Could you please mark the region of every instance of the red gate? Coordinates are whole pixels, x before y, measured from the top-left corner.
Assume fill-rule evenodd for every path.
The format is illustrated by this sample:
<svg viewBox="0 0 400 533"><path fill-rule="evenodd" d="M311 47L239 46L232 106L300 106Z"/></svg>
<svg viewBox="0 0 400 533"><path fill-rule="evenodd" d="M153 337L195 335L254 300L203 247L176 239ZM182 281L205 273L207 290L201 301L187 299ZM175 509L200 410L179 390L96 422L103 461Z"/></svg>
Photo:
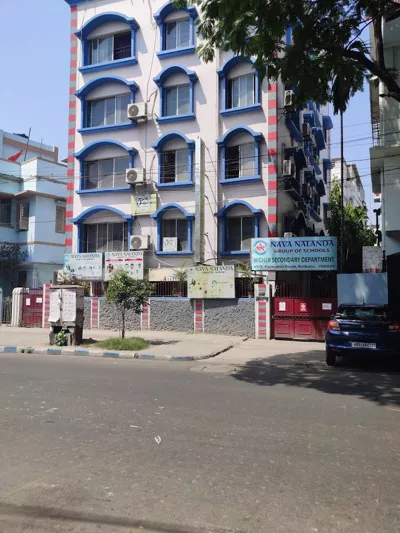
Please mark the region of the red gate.
<svg viewBox="0 0 400 533"><path fill-rule="evenodd" d="M22 296L22 325L25 327L42 327L43 294L43 289L24 289Z"/></svg>

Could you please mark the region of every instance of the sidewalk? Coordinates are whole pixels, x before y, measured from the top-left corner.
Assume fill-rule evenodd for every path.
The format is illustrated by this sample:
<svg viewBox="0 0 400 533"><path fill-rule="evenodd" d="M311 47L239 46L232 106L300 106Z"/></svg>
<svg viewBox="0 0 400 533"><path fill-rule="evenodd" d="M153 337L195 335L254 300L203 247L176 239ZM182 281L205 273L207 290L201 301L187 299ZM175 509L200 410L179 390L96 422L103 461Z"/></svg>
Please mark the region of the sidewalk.
<svg viewBox="0 0 400 533"><path fill-rule="evenodd" d="M151 346L141 351L135 352L105 352L110 356L122 356L155 359L183 359L196 360L209 358L227 350L243 341L244 337L203 334L199 334L165 331L127 331L125 337L142 337L150 342ZM48 341L49 329L35 328L17 328L0 326L0 347L30 347L44 350L49 347ZM113 337L118 337L118 332L109 330L86 330L83 338L98 341ZM79 349L79 355L104 355L104 350L101 352L94 347L80 346L82 347L66 347L63 352L72 354L75 349ZM59 347L54 346L52 352L56 354ZM88 353L82 353L88 349Z"/></svg>

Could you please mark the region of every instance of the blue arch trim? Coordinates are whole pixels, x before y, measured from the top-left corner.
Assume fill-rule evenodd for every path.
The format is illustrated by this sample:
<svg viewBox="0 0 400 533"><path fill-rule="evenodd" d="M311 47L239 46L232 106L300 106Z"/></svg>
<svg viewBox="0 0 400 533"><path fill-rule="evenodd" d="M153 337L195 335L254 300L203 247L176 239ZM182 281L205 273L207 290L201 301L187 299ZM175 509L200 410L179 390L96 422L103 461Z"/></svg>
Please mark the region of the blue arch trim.
<svg viewBox="0 0 400 533"><path fill-rule="evenodd" d="M187 144L189 148L194 148L196 142L188 138L183 134L177 131L172 131L167 133L158 138L158 140L151 146L157 151L162 150L163 146L169 142L175 139L181 139Z"/></svg>
<svg viewBox="0 0 400 533"><path fill-rule="evenodd" d="M157 223L157 248L155 253L158 255L186 255L193 254L193 245L192 230L193 222L195 215L186 211L183 207L176 203L168 203L158 209L155 213L151 214L151 218L156 219ZM163 223L162 225L163 216L167 211L173 209L177 209L183 213L187 220L188 236L188 250L183 251L171 252L163 252Z"/></svg>
<svg viewBox="0 0 400 533"><path fill-rule="evenodd" d="M95 89L101 86L106 84L115 83L122 84L129 88L132 93L135 93L139 88L136 82L127 80L124 78L117 76L110 75L108 76L101 76L94 78L81 87L75 94L81 100L87 97L87 95Z"/></svg>
<svg viewBox="0 0 400 533"><path fill-rule="evenodd" d="M86 219L95 214L102 211L110 211L120 216L127 224L127 239L128 251L130 247L130 239L132 232L132 227L134 219L132 215L124 213L118 209L105 205L98 205L89 208L84 211L77 217L71 220L76 226L77 224L78 236L77 243L78 253L83 251L82 247L83 243L83 225Z"/></svg>
<svg viewBox="0 0 400 533"><path fill-rule="evenodd" d="M198 13L196 8L192 6L187 6L176 8L173 2L166 2L153 17L159 27L160 35L160 49L157 53L157 56L161 59L195 53L195 21L198 16ZM189 46L173 49L166 49L165 26L165 20L167 16L176 11L183 11L188 13L190 26L189 35Z"/></svg>
<svg viewBox="0 0 400 533"><path fill-rule="evenodd" d="M83 25L80 30L74 34L80 39L86 39L90 34L93 31L98 27L107 23L112 22L120 22L125 23L135 30L139 29L139 26L136 20L133 18L128 17L120 13L114 12L106 12L94 16Z"/></svg>
<svg viewBox="0 0 400 533"><path fill-rule="evenodd" d="M253 58L249 58L239 55L235 55L226 61L217 71L217 73L221 80L220 84L221 88L220 112L222 116L227 116L259 110L261 109L260 96L261 93L260 88L260 82L258 70L254 68L254 62ZM254 103L251 105L239 107L228 107L228 75L231 69L241 63L249 63L253 66L255 79L254 92Z"/></svg>
<svg viewBox="0 0 400 533"><path fill-rule="evenodd" d="M239 206L245 206L253 214L254 222L254 229L253 238L259 238L260 234L260 218L264 213L262 209L257 209L247 202L243 200L233 200L220 209L216 215L219 220L221 231L221 248L219 251L220 255L249 255L251 251L237 250L228 250L227 233L227 216L230 210Z"/></svg>
<svg viewBox="0 0 400 533"><path fill-rule="evenodd" d="M137 151L135 148L127 146L121 142L115 140L109 139L105 139L103 140L99 140L91 142L78 152L74 154L75 158L79 160L84 160L92 151L96 150L105 146L116 146L121 148L125 150L129 155L132 159L137 153Z"/></svg>
<svg viewBox="0 0 400 533"><path fill-rule="evenodd" d="M192 71L181 65L171 65L166 67L153 79L160 91L160 96L159 100L160 102L158 122L171 122L188 120L192 120L195 118L194 107L194 86L198 78L196 72ZM189 88L190 92L189 99L189 113L180 115L176 115L164 116L164 102L166 98L164 84L168 77L178 73L182 73L186 74L189 80Z"/></svg>
<svg viewBox="0 0 400 533"><path fill-rule="evenodd" d="M260 148L260 143L263 138L263 134L259 132L255 132L250 128L246 126L240 126L229 129L219 140L216 141L220 149L220 172L221 178L218 182L222 185L237 185L243 183L255 182L261 180ZM254 139L254 175L250 176L241 176L226 178L226 170L227 162L226 158L227 148L227 144L229 140L242 133L249 133Z"/></svg>

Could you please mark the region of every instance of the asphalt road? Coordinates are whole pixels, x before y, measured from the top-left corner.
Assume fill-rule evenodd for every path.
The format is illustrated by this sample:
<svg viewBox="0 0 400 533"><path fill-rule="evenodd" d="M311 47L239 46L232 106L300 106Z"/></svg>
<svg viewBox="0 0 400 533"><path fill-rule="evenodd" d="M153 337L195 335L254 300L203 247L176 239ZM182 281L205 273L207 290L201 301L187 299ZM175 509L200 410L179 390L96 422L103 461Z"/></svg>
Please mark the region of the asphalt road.
<svg viewBox="0 0 400 533"><path fill-rule="evenodd" d="M310 354L309 361L273 360L261 366L250 363L232 375L226 365L199 363L164 363L86 358L0 354L0 531L5 533L88 532L226 533L231 532L262 533L351 533L400 532L400 408L399 404L400 376L392 369L326 369L315 352Z"/></svg>

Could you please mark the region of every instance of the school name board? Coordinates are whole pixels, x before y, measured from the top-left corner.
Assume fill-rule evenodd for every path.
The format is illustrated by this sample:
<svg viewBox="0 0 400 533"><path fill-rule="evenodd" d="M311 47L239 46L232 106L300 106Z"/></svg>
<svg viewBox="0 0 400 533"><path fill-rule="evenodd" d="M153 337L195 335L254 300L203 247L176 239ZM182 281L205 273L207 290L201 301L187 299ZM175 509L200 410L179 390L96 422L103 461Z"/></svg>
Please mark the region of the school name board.
<svg viewBox="0 0 400 533"><path fill-rule="evenodd" d="M234 266L205 266L191 267L187 268L188 297L201 299L218 298L235 298L235 270Z"/></svg>
<svg viewBox="0 0 400 533"><path fill-rule="evenodd" d="M337 237L305 237L303 238L293 237L291 238L263 238L252 239L251 248L251 268L255 271L288 271L337 270Z"/></svg>
<svg viewBox="0 0 400 533"><path fill-rule="evenodd" d="M105 264L104 281L110 281L114 273L118 270L123 270L131 277L135 279L143 279L144 273L143 262L143 251L132 251L128 252L109 252L105 253Z"/></svg>
<svg viewBox="0 0 400 533"><path fill-rule="evenodd" d="M68 277L74 278L78 280L97 281L101 281L103 276L103 253L80 253L76 254L64 254L64 270Z"/></svg>

